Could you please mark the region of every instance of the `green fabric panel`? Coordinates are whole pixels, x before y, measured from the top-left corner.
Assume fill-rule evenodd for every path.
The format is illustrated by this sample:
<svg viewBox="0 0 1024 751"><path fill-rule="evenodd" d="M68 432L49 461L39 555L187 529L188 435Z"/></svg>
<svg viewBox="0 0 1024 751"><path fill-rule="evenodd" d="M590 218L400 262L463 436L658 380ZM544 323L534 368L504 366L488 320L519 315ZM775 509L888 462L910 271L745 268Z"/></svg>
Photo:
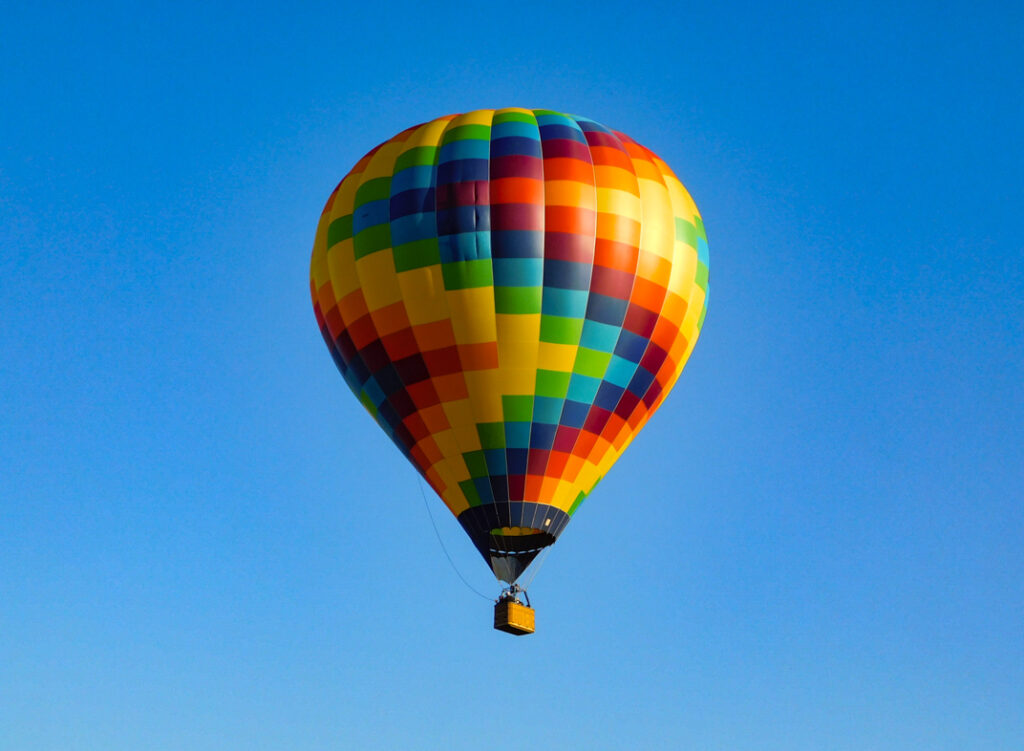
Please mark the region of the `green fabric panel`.
<svg viewBox="0 0 1024 751"><path fill-rule="evenodd" d="M568 512L569 516L572 516L576 510L583 501L587 494L581 491L576 498L570 507Z"/></svg>
<svg viewBox="0 0 1024 751"><path fill-rule="evenodd" d="M377 200L390 199L390 192L391 176L371 179L360 185L356 193L354 203L355 207Z"/></svg>
<svg viewBox="0 0 1024 751"><path fill-rule="evenodd" d="M483 451L472 451L462 454L469 472L472 477L485 477L489 475Z"/></svg>
<svg viewBox="0 0 1024 751"><path fill-rule="evenodd" d="M401 272L441 263L438 241L437 237L424 239L402 244L393 248L396 272Z"/></svg>
<svg viewBox="0 0 1024 751"><path fill-rule="evenodd" d="M554 371L542 369L538 369L536 376L536 394L539 396L548 397L563 398L567 395L570 377L571 373Z"/></svg>
<svg viewBox="0 0 1024 751"><path fill-rule="evenodd" d="M390 223L385 223L364 229L355 235L353 239L355 257L357 260L368 255L391 247Z"/></svg>
<svg viewBox="0 0 1024 751"><path fill-rule="evenodd" d="M431 166L435 164L438 148L433 146L422 146L412 148L402 153L396 161L394 171L396 173L404 169L415 166Z"/></svg>
<svg viewBox="0 0 1024 751"><path fill-rule="evenodd" d="M698 232L696 227L691 223L680 217L676 217L675 222L675 238L695 248L696 248Z"/></svg>
<svg viewBox="0 0 1024 751"><path fill-rule="evenodd" d="M341 241L352 238L353 222L352 214L348 214L332 221L328 227L327 238L327 247L329 248Z"/></svg>
<svg viewBox="0 0 1024 751"><path fill-rule="evenodd" d="M542 305L542 287L499 287L495 286L494 290L495 296L495 312L501 314L521 314L540 313Z"/></svg>
<svg viewBox="0 0 1024 751"><path fill-rule="evenodd" d="M442 144L447 144L459 140L470 139L489 140L491 129L489 125L473 124L468 124L452 128L444 132Z"/></svg>
<svg viewBox="0 0 1024 751"><path fill-rule="evenodd" d="M584 347L579 347L576 358L573 371L579 374L596 378L603 378L605 374L612 355L609 353L601 352Z"/></svg>
<svg viewBox="0 0 1024 751"><path fill-rule="evenodd" d="M503 415L506 422L526 422L528 423L532 421L533 400L533 395L502 395Z"/></svg>
<svg viewBox="0 0 1024 751"><path fill-rule="evenodd" d="M541 319L540 340L545 342L574 345L578 344L582 335L584 318L571 318L549 315L542 315Z"/></svg>
<svg viewBox="0 0 1024 751"><path fill-rule="evenodd" d="M470 506L479 506L482 502L480 496L472 479L459 482L459 486Z"/></svg>
<svg viewBox="0 0 1024 751"><path fill-rule="evenodd" d="M458 261L442 264L442 273L446 289L457 289L481 287L488 287L493 285L492 265L489 258L464 261Z"/></svg>
<svg viewBox="0 0 1024 751"><path fill-rule="evenodd" d="M365 391L361 391L358 396L358 399L371 415L376 419L378 414L377 409L369 395Z"/></svg>
<svg viewBox="0 0 1024 751"><path fill-rule="evenodd" d="M512 122L524 122L537 126L536 117L529 113L517 112L502 112L496 113L493 119L493 123Z"/></svg>
<svg viewBox="0 0 1024 751"><path fill-rule="evenodd" d="M504 423L497 422L493 423L477 423L477 429L480 439L481 445L483 449L498 449L505 448L504 427Z"/></svg>
<svg viewBox="0 0 1024 751"><path fill-rule="evenodd" d="M697 266L695 282L702 290L707 290L709 274L709 268L703 263L698 262Z"/></svg>
<svg viewBox="0 0 1024 751"><path fill-rule="evenodd" d="M480 446L486 449L505 449L505 422L478 422L476 425L476 431L480 436Z"/></svg>

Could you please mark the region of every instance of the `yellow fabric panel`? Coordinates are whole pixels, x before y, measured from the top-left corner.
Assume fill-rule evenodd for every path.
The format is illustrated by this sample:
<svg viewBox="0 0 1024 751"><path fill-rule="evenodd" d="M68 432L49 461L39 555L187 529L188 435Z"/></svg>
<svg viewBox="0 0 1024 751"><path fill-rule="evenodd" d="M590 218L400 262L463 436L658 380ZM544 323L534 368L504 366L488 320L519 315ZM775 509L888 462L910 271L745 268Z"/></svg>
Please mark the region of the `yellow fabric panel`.
<svg viewBox="0 0 1024 751"><path fill-rule="evenodd" d="M337 301L359 288L359 278L355 271L354 260L354 248L352 238L350 237L325 248L330 280ZM355 194L362 177L362 172L352 172L339 186L329 214L328 228L335 220L352 215Z"/></svg>
<svg viewBox="0 0 1024 751"><path fill-rule="evenodd" d="M374 311L403 300L402 291L395 268L393 254L388 250L373 253L355 261L355 268L361 282L361 287L369 310Z"/></svg>
<svg viewBox="0 0 1024 751"><path fill-rule="evenodd" d="M619 455L611 442L601 439L598 444L596 454L599 458L596 467L596 478L592 481L596 483L598 479L605 475L617 459Z"/></svg>
<svg viewBox="0 0 1024 751"><path fill-rule="evenodd" d="M453 128L465 125L483 125L490 126L492 122L495 110L491 109L482 109L459 115L453 118L450 122L448 128Z"/></svg>
<svg viewBox="0 0 1024 751"><path fill-rule="evenodd" d="M672 261L675 233L675 219L668 191L664 183L648 179L640 179L638 183L643 205L643 227L640 246L641 250L653 253Z"/></svg>
<svg viewBox="0 0 1024 751"><path fill-rule="evenodd" d="M413 326L449 319L448 303L440 265L432 265L401 272L397 274L399 287L406 306L406 312Z"/></svg>
<svg viewBox="0 0 1024 751"><path fill-rule="evenodd" d="M497 369L476 371L468 371L464 373L476 421L481 423L496 422L501 422L503 418L501 395L501 377Z"/></svg>
<svg viewBox="0 0 1024 751"><path fill-rule="evenodd" d="M434 434L433 437L442 453L445 458L443 462L451 471L451 476L457 481L465 480L470 476L464 462L455 463L450 461L451 456L461 458L461 454L456 436L454 430L450 428Z"/></svg>
<svg viewBox="0 0 1024 751"><path fill-rule="evenodd" d="M577 487L575 481L581 469L587 461L584 458L574 454L568 459L562 478L572 487L571 496L564 499L560 498L557 504L560 508L568 509L575 500L575 498L581 488Z"/></svg>
<svg viewBox="0 0 1024 751"><path fill-rule="evenodd" d="M539 345L537 363L538 369L550 370L567 373L572 371L576 357L578 345L559 344L541 341Z"/></svg>
<svg viewBox="0 0 1024 751"><path fill-rule="evenodd" d="M540 314L497 314L496 319L498 335L499 363L504 366L507 362L501 358L502 346L514 343L525 343L532 344L535 351L538 342L541 321ZM517 360L510 360L506 364L514 364Z"/></svg>
<svg viewBox="0 0 1024 751"><path fill-rule="evenodd" d="M459 344L493 342L497 341L497 330L493 312L494 306L493 287L484 287L450 290L446 292L456 341Z"/></svg>
<svg viewBox="0 0 1024 751"><path fill-rule="evenodd" d="M475 427L474 411L469 398L460 400L444 402L442 406L455 434L460 453L477 450L481 448L477 431ZM466 477L470 476L467 469Z"/></svg>
<svg viewBox="0 0 1024 751"><path fill-rule="evenodd" d="M337 301L341 301L349 294L359 289L359 278L356 271L353 240L348 238L332 246L327 252L327 260L330 280ZM346 321L346 325L351 322Z"/></svg>
<svg viewBox="0 0 1024 751"><path fill-rule="evenodd" d="M395 162L399 154L406 150L406 145L405 141L408 135L404 136L400 135L386 142L374 153L363 171L360 184L364 184L371 180L384 177L390 178L394 169Z"/></svg>
<svg viewBox="0 0 1024 751"><path fill-rule="evenodd" d="M536 364L538 345L537 340L519 340L507 338L499 334L498 351L499 369L510 369L531 368L531 361Z"/></svg>
<svg viewBox="0 0 1024 751"><path fill-rule="evenodd" d="M318 291L329 281L329 274L326 257L326 250L327 232L329 221L325 212L319 220L314 242L311 260L310 273L313 288ZM324 310L323 300L321 300L321 309Z"/></svg>
<svg viewBox="0 0 1024 751"><path fill-rule="evenodd" d="M502 368L499 373L499 382L502 395L533 395L536 381L536 368Z"/></svg>
<svg viewBox="0 0 1024 751"><path fill-rule="evenodd" d="M597 207L598 211L625 217L639 222L643 220L646 225L648 208L641 197L626 189L599 187L596 192L597 196Z"/></svg>

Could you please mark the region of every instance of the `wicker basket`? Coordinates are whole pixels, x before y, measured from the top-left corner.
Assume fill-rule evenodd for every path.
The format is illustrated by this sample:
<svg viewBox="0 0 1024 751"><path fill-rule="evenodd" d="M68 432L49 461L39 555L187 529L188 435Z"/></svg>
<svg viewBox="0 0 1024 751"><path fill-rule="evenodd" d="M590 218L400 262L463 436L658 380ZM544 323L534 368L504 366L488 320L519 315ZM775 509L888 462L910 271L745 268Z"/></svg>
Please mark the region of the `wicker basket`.
<svg viewBox="0 0 1024 751"><path fill-rule="evenodd" d="M529 607L511 600L502 600L495 604L494 625L495 629L516 635L523 635L535 632L535 611Z"/></svg>

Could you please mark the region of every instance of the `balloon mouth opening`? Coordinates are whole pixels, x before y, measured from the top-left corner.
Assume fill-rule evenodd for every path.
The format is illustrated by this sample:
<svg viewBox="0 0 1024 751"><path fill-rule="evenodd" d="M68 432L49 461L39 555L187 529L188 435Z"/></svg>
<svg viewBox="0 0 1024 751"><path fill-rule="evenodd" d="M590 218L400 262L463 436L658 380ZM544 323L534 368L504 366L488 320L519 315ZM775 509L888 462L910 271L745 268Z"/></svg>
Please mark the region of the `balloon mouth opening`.
<svg viewBox="0 0 1024 751"><path fill-rule="evenodd" d="M489 536L488 545L490 556L515 556L538 553L544 548L555 542L555 537L550 534L537 530L530 533L506 534L492 532Z"/></svg>
<svg viewBox="0 0 1024 751"><path fill-rule="evenodd" d="M496 577L503 582L513 583L518 579L542 550L555 542L554 535L531 529L528 533L510 534L490 534L487 543L488 553L487 558Z"/></svg>
<svg viewBox="0 0 1024 751"><path fill-rule="evenodd" d="M534 528L518 526L511 527L506 525L505 527L495 528L490 531L491 536L525 536L539 534L543 533L543 530Z"/></svg>
<svg viewBox="0 0 1024 751"><path fill-rule="evenodd" d="M516 580L543 549L553 544L569 520L568 514L550 505L524 501L511 501L470 507L461 513L458 518L475 545L498 579L510 583Z"/></svg>

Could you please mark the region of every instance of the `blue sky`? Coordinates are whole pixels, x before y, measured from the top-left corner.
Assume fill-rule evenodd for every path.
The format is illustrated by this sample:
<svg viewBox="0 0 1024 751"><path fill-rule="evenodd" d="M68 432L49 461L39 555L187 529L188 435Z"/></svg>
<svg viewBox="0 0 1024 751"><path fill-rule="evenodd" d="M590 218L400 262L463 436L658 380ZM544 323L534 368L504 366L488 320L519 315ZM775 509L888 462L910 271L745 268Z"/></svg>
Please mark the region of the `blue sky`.
<svg viewBox="0 0 1024 751"><path fill-rule="evenodd" d="M711 4L395 4L383 10L371 4L24 3L6 10L0 38L0 688L0 749L463 749L521 747L580 749L1018 749L1024 746L1024 241L1023 11L1009 3ZM703 335L673 395L575 517L530 588L539 632L521 640L490 630L490 605L457 580L431 528L415 474L348 392L323 347L308 300L308 259L318 215L330 190L364 151L407 126L447 113L501 106L546 107L588 116L635 137L671 164L701 207L710 239L712 295ZM435 500L433 511L447 551L473 586L490 594L496 585L457 525ZM615 526L611 507L637 510Z"/></svg>

